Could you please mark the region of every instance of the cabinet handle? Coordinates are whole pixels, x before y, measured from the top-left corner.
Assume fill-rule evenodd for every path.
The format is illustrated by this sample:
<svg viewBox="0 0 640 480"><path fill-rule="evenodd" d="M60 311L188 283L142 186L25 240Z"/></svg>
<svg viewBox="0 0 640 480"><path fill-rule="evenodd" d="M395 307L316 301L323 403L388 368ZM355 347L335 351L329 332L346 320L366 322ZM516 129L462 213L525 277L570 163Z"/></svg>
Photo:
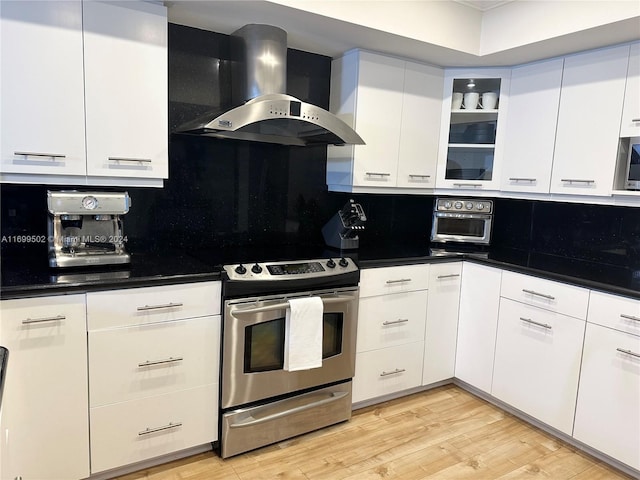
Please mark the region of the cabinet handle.
<svg viewBox="0 0 640 480"><path fill-rule="evenodd" d="M409 174L408 177L411 178L431 178L431 175L412 174Z"/></svg>
<svg viewBox="0 0 640 480"><path fill-rule="evenodd" d="M389 284L401 283L408 282L409 282L413 279L409 278L400 278L402 279L391 280L387 280L386 283Z"/></svg>
<svg viewBox="0 0 640 480"><path fill-rule="evenodd" d="M594 184L595 182L595 180L580 179L561 179L561 182L565 183L574 184L572 183Z"/></svg>
<svg viewBox="0 0 640 480"><path fill-rule="evenodd" d="M57 316L49 317L37 318L33 319L29 318L22 320L22 324L25 325L48 322L58 321L65 320L67 316L61 315L55 315Z"/></svg>
<svg viewBox="0 0 640 480"><path fill-rule="evenodd" d="M167 425L159 427L147 428L144 430L138 433L139 436L142 436L162 431L177 428L182 426L182 422L173 423L171 422Z"/></svg>
<svg viewBox="0 0 640 480"><path fill-rule="evenodd" d="M397 319L399 320L391 321L386 321L381 324L385 326L389 325L393 325L396 324L405 323L409 321L409 319Z"/></svg>
<svg viewBox="0 0 640 480"><path fill-rule="evenodd" d="M167 359L152 361L146 361L138 364L139 369L140 368L157 365L174 363L176 362L183 361L183 357L170 357Z"/></svg>
<svg viewBox="0 0 640 480"><path fill-rule="evenodd" d="M438 280L443 279L458 277L460 277L460 274L449 274L445 275L438 275L437 278Z"/></svg>
<svg viewBox="0 0 640 480"><path fill-rule="evenodd" d="M632 357L640 358L640 354L633 352L633 351L620 348L616 348L617 351L627 355L634 356Z"/></svg>
<svg viewBox="0 0 640 480"><path fill-rule="evenodd" d="M531 290L526 289L522 289L523 292L526 293L536 296L542 297L551 300L555 300L555 297L550 295L541 293Z"/></svg>
<svg viewBox="0 0 640 480"><path fill-rule="evenodd" d="M13 154L18 156L35 157L45 157L54 159L61 158L66 158L65 154L44 153L36 152L25 152L17 151Z"/></svg>
<svg viewBox="0 0 640 480"><path fill-rule="evenodd" d="M392 371L388 372L383 371L380 375L380 377L383 377L399 373L405 372L407 370L405 369L397 369L397 368Z"/></svg>
<svg viewBox="0 0 640 480"><path fill-rule="evenodd" d="M478 187L482 187L482 184L478 183L454 183L453 186L456 187L460 188L467 187L472 187L474 188Z"/></svg>
<svg viewBox="0 0 640 480"><path fill-rule="evenodd" d="M526 182L533 183L537 182L537 178L526 178L512 177L508 180L518 183L519 182Z"/></svg>
<svg viewBox="0 0 640 480"><path fill-rule="evenodd" d="M144 158L138 158L118 157L108 157L108 161L128 162L150 163L152 163L152 159Z"/></svg>
<svg viewBox="0 0 640 480"><path fill-rule="evenodd" d="M633 118L635 119L631 119L631 122L640 122L640 118Z"/></svg>
<svg viewBox="0 0 640 480"><path fill-rule="evenodd" d="M390 173L372 172L366 172L364 173L368 176L380 176L384 177L392 175Z"/></svg>
<svg viewBox="0 0 640 480"><path fill-rule="evenodd" d="M144 311L162 309L170 308L179 307L183 306L183 303L167 303L169 304L153 305L151 306L147 305L139 307L137 307L137 311Z"/></svg>
<svg viewBox="0 0 640 480"><path fill-rule="evenodd" d="M552 326L550 325L534 321L535 320L525 318L523 317L519 317L520 319L521 320L525 322L551 330L552 328Z"/></svg>
<svg viewBox="0 0 640 480"><path fill-rule="evenodd" d="M620 316L621 318L631 320L640 322L640 317L638 317L631 315L624 314L620 314Z"/></svg>

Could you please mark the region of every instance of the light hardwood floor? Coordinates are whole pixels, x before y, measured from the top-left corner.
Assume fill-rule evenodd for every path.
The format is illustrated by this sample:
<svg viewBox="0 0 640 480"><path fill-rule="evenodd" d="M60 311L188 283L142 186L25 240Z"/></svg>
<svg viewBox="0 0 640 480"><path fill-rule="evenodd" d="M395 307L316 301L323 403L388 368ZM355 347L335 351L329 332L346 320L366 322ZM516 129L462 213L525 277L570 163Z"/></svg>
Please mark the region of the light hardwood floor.
<svg viewBox="0 0 640 480"><path fill-rule="evenodd" d="M356 411L350 421L222 461L214 453L205 453L121 477L120 480L232 480L289 479L314 480L445 479L449 480L468 479L494 480L499 479L606 480L631 478L534 427L455 386L449 385Z"/></svg>

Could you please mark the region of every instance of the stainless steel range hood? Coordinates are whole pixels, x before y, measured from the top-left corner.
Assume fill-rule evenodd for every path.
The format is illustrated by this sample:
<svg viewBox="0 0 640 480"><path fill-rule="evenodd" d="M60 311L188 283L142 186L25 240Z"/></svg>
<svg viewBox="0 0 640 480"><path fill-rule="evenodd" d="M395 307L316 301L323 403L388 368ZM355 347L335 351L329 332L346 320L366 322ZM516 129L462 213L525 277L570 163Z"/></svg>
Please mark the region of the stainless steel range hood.
<svg viewBox="0 0 640 480"><path fill-rule="evenodd" d="M250 24L239 29L231 35L232 57L242 59L237 62L238 70L233 72L233 99L235 104L244 104L223 113L210 112L178 128L176 132L215 137L299 146L325 144L341 145L352 144L364 144L362 138L348 125L334 115L318 106L304 102L286 93L287 33L280 28L268 25Z"/></svg>

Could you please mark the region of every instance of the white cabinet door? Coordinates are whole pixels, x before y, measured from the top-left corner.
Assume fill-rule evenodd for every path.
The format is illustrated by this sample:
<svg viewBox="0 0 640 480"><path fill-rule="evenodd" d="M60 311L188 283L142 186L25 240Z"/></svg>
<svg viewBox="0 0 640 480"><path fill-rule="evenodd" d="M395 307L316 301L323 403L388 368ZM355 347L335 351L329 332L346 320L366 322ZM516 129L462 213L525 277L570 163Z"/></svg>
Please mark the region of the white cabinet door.
<svg viewBox="0 0 640 480"><path fill-rule="evenodd" d="M2 404L2 418L0 430L1 479L19 478L45 480L74 479L87 478L89 473L88 378L85 310L84 295L61 296L1 301L0 344L9 348L10 356Z"/></svg>
<svg viewBox="0 0 640 480"><path fill-rule="evenodd" d="M4 1L0 3L0 172L7 173L84 175L86 170L84 112L82 19L82 5L79 1L38 2Z"/></svg>
<svg viewBox="0 0 640 480"><path fill-rule="evenodd" d="M83 6L85 63L87 147L87 175L119 177L158 178L168 178L168 127L167 32L166 7L144 2L105 3L88 1Z"/></svg>
<svg viewBox="0 0 640 480"><path fill-rule="evenodd" d="M626 84L622 120L620 130L620 137L631 137L640 136L640 43L636 43L631 46Z"/></svg>
<svg viewBox="0 0 640 480"><path fill-rule="evenodd" d="M550 193L593 195L609 196L612 192L617 156L620 127L629 55L629 45L625 45L565 57L551 185Z"/></svg>
<svg viewBox="0 0 640 480"><path fill-rule="evenodd" d="M501 191L539 193L549 193L552 165L563 68L563 58L518 67L512 69L509 97L509 120L506 128L501 187Z"/></svg>
<svg viewBox="0 0 640 480"><path fill-rule="evenodd" d="M462 262L430 264L430 272L425 339L425 349L422 384L426 385L453 377L455 368L456 344L458 325L458 317L462 267Z"/></svg>
<svg viewBox="0 0 640 480"><path fill-rule="evenodd" d="M397 179L397 186L409 188L434 188L435 182L442 103L442 89L444 74L443 69L406 61L405 70L400 139Z"/></svg>
<svg viewBox="0 0 640 480"><path fill-rule="evenodd" d="M464 262L460 298L460 303L455 371L455 376L461 380L490 394L493 372L493 365L500 298L500 291L502 274L501 270L487 266Z"/></svg>
<svg viewBox="0 0 640 480"><path fill-rule="evenodd" d="M572 432L581 356L585 325L584 321L513 301L502 297L500 305L493 378L491 394L497 398L570 436Z"/></svg>
<svg viewBox="0 0 640 480"><path fill-rule="evenodd" d="M587 324L573 437L640 471L640 358L631 354L640 355L640 337L592 324Z"/></svg>

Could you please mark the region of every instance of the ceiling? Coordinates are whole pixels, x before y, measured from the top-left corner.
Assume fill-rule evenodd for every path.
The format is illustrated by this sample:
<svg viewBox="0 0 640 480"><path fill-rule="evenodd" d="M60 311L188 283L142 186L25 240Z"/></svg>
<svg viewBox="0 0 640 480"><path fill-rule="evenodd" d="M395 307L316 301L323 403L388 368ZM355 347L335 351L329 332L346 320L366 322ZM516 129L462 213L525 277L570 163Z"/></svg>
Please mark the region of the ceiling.
<svg viewBox="0 0 640 480"><path fill-rule="evenodd" d="M165 1L170 22L228 34L249 23L261 23L278 26L288 32L288 47L336 58L352 48L361 48L446 67L509 66L640 39L640 2L636 0L574 0L567 2L552 0L521 0L495 1L473 0L178 0Z"/></svg>

